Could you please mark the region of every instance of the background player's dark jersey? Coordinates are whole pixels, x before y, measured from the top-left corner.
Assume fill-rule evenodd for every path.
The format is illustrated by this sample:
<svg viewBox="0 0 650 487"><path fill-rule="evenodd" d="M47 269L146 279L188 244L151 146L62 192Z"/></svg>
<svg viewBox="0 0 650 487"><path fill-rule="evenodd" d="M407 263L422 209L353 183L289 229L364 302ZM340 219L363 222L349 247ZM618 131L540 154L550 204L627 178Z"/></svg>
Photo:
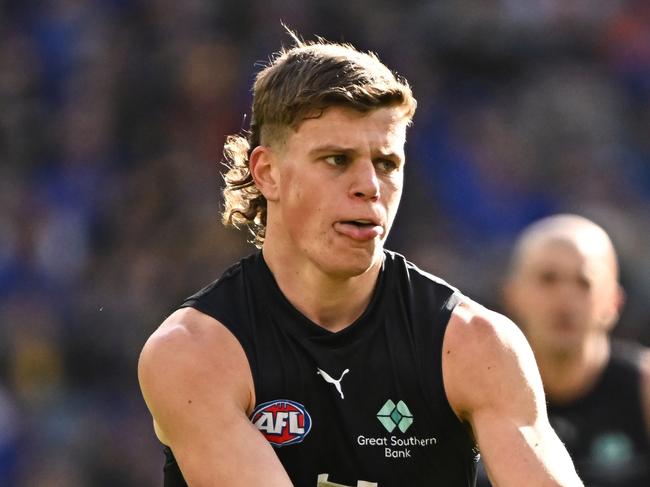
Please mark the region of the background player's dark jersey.
<svg viewBox="0 0 650 487"><path fill-rule="evenodd" d="M359 319L344 330L334 333L316 325L295 309L284 297L259 252L234 265L217 281L187 300L183 306L191 306L219 320L237 337L247 355L254 380L257 406L250 419L274 446L277 454L296 487L339 486L417 487L432 486L461 487L474 485L477 455L467 427L456 418L447 401L442 380L441 360L443 336L452 310L459 300L458 293L441 281L421 271L397 254L386 251L383 266L369 306ZM171 451L167 450L168 459L165 471L165 487L185 486ZM255 468L255 458L250 457L250 468Z"/></svg>
<svg viewBox="0 0 650 487"><path fill-rule="evenodd" d="M569 451L578 472L586 487L633 487L650 486L650 443L642 407L640 366L639 361L641 347L614 341L612 345L612 355L605 369L595 385L588 393L574 401L562 405L549 402L548 409L550 422ZM489 487L490 483L482 471L478 486Z"/></svg>
<svg viewBox="0 0 650 487"><path fill-rule="evenodd" d="M614 341L610 361L597 383L589 393L575 401L564 405L549 403L549 417L560 438L564 441L580 475L587 487L629 487L650 486L650 444L647 427L642 408L640 364L640 347Z"/></svg>

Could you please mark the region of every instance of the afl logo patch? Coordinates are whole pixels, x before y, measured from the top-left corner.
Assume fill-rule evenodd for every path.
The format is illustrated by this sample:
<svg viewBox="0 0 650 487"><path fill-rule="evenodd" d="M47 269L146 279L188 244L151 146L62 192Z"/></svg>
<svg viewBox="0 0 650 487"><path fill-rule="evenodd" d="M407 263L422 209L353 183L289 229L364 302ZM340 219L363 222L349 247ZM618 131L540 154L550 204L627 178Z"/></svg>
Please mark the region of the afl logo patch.
<svg viewBox="0 0 650 487"><path fill-rule="evenodd" d="M301 404L290 400L277 400L260 404L251 415L251 421L264 435L271 444L278 447L294 444L302 442L309 432L311 428L311 418L305 407Z"/></svg>

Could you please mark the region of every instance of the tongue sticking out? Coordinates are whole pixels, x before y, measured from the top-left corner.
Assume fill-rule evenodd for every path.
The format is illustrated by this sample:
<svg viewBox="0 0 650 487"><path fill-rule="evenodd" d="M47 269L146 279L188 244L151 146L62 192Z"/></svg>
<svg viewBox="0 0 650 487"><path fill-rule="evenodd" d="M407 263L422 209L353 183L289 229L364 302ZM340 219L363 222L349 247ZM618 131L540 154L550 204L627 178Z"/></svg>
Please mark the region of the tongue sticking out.
<svg viewBox="0 0 650 487"><path fill-rule="evenodd" d="M369 223L363 223L348 221L350 222L339 222L335 223L334 228L337 232L357 241L367 241L383 235L384 231L382 226Z"/></svg>

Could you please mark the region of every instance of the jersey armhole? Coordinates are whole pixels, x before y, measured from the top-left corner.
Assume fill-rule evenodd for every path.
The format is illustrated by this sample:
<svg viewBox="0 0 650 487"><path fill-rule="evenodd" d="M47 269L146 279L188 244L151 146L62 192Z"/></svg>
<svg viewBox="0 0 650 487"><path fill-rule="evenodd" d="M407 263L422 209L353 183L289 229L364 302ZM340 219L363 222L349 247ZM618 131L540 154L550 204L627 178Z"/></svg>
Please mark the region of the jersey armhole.
<svg viewBox="0 0 650 487"><path fill-rule="evenodd" d="M443 324L436 328L434 334L434 339L440 350L438 367L440 371L440 381L438 393L444 397L445 413L454 420L457 425L468 428L469 424L458 417L451 406L447 394L444 382L443 368L444 346L444 339L454 310L462 301L463 296L458 290L452 289L452 292L441 307L435 322Z"/></svg>

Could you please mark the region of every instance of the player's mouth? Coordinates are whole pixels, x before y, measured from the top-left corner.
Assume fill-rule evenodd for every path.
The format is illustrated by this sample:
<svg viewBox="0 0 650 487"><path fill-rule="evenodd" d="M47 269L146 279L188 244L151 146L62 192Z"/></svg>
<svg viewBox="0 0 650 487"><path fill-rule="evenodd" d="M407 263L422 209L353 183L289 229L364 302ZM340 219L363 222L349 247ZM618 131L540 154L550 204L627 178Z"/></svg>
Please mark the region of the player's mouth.
<svg viewBox="0 0 650 487"><path fill-rule="evenodd" d="M371 240L377 237L381 237L384 233L384 227L376 221L368 219L357 219L335 222L334 227L335 231L354 240L361 241L366 241Z"/></svg>
<svg viewBox="0 0 650 487"><path fill-rule="evenodd" d="M572 332L576 331L579 327L579 321L576 316L571 313L567 312L556 312L552 317L551 322L554 330L561 332Z"/></svg>

